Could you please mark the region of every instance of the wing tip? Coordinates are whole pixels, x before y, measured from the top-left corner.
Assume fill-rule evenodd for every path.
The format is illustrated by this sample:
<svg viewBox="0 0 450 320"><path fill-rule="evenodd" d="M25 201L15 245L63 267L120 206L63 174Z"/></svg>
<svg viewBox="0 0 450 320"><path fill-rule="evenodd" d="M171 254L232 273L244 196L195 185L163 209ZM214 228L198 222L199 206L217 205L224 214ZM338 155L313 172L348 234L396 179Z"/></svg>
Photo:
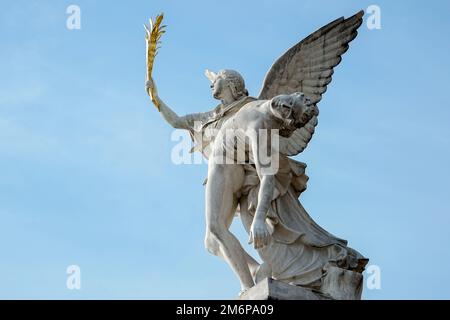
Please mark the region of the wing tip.
<svg viewBox="0 0 450 320"><path fill-rule="evenodd" d="M360 10L356 13L347 19L357 18L360 19L364 16L365 12L362 8L361 10Z"/></svg>
<svg viewBox="0 0 450 320"><path fill-rule="evenodd" d="M355 14L346 19L347 21L350 20L356 20L361 22L362 24L363 17L365 13L365 11L363 10L361 10L359 11Z"/></svg>
<svg viewBox="0 0 450 320"><path fill-rule="evenodd" d="M342 55L347 52L349 48L348 44L356 38L358 34L357 30L362 24L365 11L361 10L356 13L348 18L342 16L327 24L317 30L290 48L280 57L275 61L264 78L263 85L258 96L258 99L268 99L270 98L267 93L267 83L272 76L273 70L273 66L277 64L290 52L296 50L305 43L311 42L336 27L348 24L347 28L351 30L351 35L349 39L346 44L346 47L343 51L339 56L336 64L332 68L332 69L341 63L342 59ZM320 98L317 103L322 99Z"/></svg>

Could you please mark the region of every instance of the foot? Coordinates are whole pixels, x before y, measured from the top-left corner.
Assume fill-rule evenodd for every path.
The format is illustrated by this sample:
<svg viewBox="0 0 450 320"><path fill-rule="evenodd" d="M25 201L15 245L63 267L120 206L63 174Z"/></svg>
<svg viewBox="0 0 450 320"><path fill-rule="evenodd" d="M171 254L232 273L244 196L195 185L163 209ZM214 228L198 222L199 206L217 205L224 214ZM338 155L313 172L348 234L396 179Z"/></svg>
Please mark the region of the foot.
<svg viewBox="0 0 450 320"><path fill-rule="evenodd" d="M239 297L241 297L244 293L248 291L249 288L244 288L246 289L241 289L239 293L238 294Z"/></svg>

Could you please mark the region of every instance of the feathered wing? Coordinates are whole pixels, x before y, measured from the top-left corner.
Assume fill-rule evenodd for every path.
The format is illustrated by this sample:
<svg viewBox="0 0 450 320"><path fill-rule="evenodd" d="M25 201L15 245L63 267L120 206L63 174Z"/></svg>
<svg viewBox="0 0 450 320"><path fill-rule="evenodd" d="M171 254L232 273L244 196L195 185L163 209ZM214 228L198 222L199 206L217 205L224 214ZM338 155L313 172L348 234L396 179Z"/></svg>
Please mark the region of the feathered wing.
<svg viewBox="0 0 450 320"><path fill-rule="evenodd" d="M265 78L259 99L269 99L280 94L290 94L296 92L302 92L309 97L314 105L318 104L332 79L333 68L341 62L341 56L349 49L349 44L357 35L357 30L362 23L364 10L347 19L341 17L316 31L291 48L274 63ZM298 129L288 138L280 137L280 152L290 156L296 155L304 150L311 139L318 122L316 115L302 128Z"/></svg>

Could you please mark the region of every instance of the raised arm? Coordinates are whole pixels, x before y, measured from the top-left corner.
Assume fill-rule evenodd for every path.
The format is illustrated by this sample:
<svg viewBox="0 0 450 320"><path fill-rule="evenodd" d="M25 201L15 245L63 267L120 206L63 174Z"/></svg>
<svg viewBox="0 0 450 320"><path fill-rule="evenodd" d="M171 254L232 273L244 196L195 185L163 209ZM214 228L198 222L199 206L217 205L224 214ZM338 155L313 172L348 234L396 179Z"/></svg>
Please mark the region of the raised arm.
<svg viewBox="0 0 450 320"><path fill-rule="evenodd" d="M214 111L210 111L201 113L195 113L189 114L182 116L177 115L173 110L162 101L158 94L156 86L152 79L146 82L146 91L150 96L152 91L153 97L157 104L156 106L159 110L163 118L173 127L179 129L193 130L196 122L203 122L208 119L213 115Z"/></svg>
<svg viewBox="0 0 450 320"><path fill-rule="evenodd" d="M150 96L156 101L155 105L159 110L162 116L172 127L180 129L189 129L189 124L186 117L180 117L169 107L161 100L158 94L156 86L152 78L146 82L146 90L149 95Z"/></svg>

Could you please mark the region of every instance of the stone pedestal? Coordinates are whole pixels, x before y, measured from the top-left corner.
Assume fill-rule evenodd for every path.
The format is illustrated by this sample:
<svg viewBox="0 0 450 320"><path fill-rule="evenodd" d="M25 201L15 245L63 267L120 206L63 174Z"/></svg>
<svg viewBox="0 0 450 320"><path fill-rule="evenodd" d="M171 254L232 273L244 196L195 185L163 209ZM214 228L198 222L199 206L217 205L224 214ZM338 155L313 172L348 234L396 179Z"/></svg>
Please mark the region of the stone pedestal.
<svg viewBox="0 0 450 320"><path fill-rule="evenodd" d="M332 266L328 266L326 269L326 275L324 276L321 288L321 292L322 292L336 300L360 300L361 298L363 286L363 275L360 273L347 270Z"/></svg>
<svg viewBox="0 0 450 320"><path fill-rule="evenodd" d="M238 298L240 300L330 300L331 298L318 292L314 291L310 289L298 286L292 285L279 281L269 278L265 278Z"/></svg>
<svg viewBox="0 0 450 320"><path fill-rule="evenodd" d="M360 300L361 298L363 283L363 274L335 267L327 267L322 283L320 292L318 291L303 287L289 284L269 278L265 278L238 298L240 300Z"/></svg>

